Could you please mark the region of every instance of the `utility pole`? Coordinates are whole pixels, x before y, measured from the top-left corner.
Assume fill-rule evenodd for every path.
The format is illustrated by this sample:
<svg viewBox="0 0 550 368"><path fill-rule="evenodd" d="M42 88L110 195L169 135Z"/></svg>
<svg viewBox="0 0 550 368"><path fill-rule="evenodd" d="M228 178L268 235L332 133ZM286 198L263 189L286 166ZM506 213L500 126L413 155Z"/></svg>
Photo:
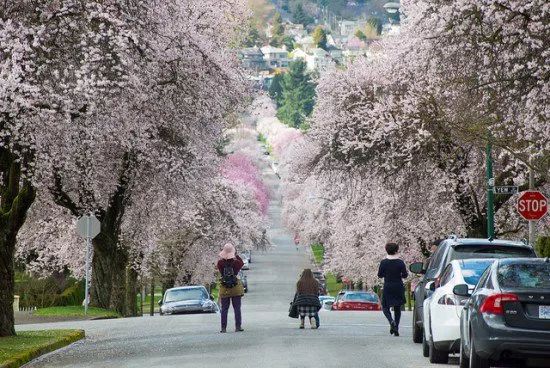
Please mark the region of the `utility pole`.
<svg viewBox="0 0 550 368"><path fill-rule="evenodd" d="M528 223L529 243L533 247L536 240L536 222L532 220L531 219ZM529 189L534 190L535 188L534 171L532 168L532 156L530 156L529 163L530 163L529 172Z"/></svg>
<svg viewBox="0 0 550 368"><path fill-rule="evenodd" d="M495 184L493 174L492 151L491 135L489 133L486 149L486 168L487 190L487 239L493 239L495 230L494 219L494 188Z"/></svg>

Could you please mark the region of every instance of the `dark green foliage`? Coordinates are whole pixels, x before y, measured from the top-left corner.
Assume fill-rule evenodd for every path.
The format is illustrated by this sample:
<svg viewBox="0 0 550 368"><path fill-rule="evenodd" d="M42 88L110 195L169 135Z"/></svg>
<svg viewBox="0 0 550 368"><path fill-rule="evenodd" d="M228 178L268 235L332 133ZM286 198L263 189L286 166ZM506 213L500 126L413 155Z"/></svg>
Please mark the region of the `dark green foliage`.
<svg viewBox="0 0 550 368"><path fill-rule="evenodd" d="M305 28L306 27L314 22L314 19L306 13L301 3L298 3L295 7L293 11L293 22L297 24L303 24Z"/></svg>
<svg viewBox="0 0 550 368"><path fill-rule="evenodd" d="M283 94L282 85L283 78L283 74L281 73L277 73L273 78L270 86L268 91L270 96L276 103L278 108L281 106Z"/></svg>
<svg viewBox="0 0 550 368"><path fill-rule="evenodd" d="M378 35L380 35L382 32L382 27L383 25L381 19L376 17L370 17L367 21L369 26L374 30L375 30Z"/></svg>
<svg viewBox="0 0 550 368"><path fill-rule="evenodd" d="M283 27L281 14L277 12L274 17L273 19L273 23L271 31L272 37L270 41L270 45L276 47L280 47L283 45L284 39L284 27Z"/></svg>
<svg viewBox="0 0 550 368"><path fill-rule="evenodd" d="M291 36L284 36L282 42L283 45L287 47L286 48L288 52L292 52L293 51L295 47L294 40Z"/></svg>
<svg viewBox="0 0 550 368"><path fill-rule="evenodd" d="M315 28L315 29L312 36L315 43L316 47L321 48L326 50L327 48L327 34L324 28L320 26L319 26Z"/></svg>
<svg viewBox="0 0 550 368"><path fill-rule="evenodd" d="M550 257L550 236L542 236L537 239L537 240L535 244L535 248L536 252L539 257Z"/></svg>
<svg viewBox="0 0 550 368"><path fill-rule="evenodd" d="M258 30L255 26L250 26L248 33L244 39L243 42L243 46L248 47L252 47L261 45L262 42L260 34Z"/></svg>
<svg viewBox="0 0 550 368"><path fill-rule="evenodd" d="M367 39L367 37L363 31L359 30L357 30L354 35L356 36L354 37L356 37L362 41L366 41Z"/></svg>
<svg viewBox="0 0 550 368"><path fill-rule="evenodd" d="M60 283L59 279L52 276L44 278L35 278L23 273L19 274L15 286L15 294L20 296L20 306L24 308L29 307L33 307L42 308L56 306L76 306L80 305L84 299L85 289L84 281L78 281L71 278Z"/></svg>
<svg viewBox="0 0 550 368"><path fill-rule="evenodd" d="M307 118L313 110L315 94L315 86L306 70L306 64L301 60L290 63L289 70L284 76L282 82L282 97L278 111L277 116L281 121L290 126L297 128L306 128L304 124Z"/></svg>

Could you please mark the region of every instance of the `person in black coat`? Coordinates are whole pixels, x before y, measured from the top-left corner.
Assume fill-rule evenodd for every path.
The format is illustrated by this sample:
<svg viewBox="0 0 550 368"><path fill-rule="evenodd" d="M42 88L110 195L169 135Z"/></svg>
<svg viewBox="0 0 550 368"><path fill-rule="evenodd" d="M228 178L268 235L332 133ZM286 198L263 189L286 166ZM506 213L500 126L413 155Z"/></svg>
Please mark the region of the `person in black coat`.
<svg viewBox="0 0 550 368"><path fill-rule="evenodd" d="M394 243L388 243L385 248L388 255L386 259L382 260L379 267L378 278L384 278L384 282L382 298L382 309L385 316L388 320L390 324L390 334L399 336L398 330L401 314L401 307L406 303L405 294L405 289L403 279L407 278L408 274L405 263L396 256L399 249L398 245ZM394 315L394 319L389 309L393 306Z"/></svg>

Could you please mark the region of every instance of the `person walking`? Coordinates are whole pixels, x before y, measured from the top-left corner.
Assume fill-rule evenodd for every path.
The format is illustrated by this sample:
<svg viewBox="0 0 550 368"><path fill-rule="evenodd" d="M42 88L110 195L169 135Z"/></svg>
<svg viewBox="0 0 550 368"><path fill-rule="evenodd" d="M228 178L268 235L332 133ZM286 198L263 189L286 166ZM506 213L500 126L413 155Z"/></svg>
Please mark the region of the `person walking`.
<svg viewBox="0 0 550 368"><path fill-rule="evenodd" d="M320 321L318 313L321 307L319 299L319 283L314 277L311 269L304 269L297 284L295 297L293 303L293 307L297 309L300 319L300 329L305 329L305 318L308 317L312 329L316 329L319 327Z"/></svg>
<svg viewBox="0 0 550 368"><path fill-rule="evenodd" d="M219 254L220 258L217 263L217 267L221 275L220 280L220 286L219 295L221 302L221 328L220 333L226 333L228 313L229 308L231 303L233 305L235 320L235 332L241 332L245 330L242 328L241 299L244 294L244 288L241 281L237 276L244 264L240 256L236 254L235 247L229 243L224 245L223 249Z"/></svg>
<svg viewBox="0 0 550 368"><path fill-rule="evenodd" d="M390 324L390 335L399 336L399 324L401 316L401 308L405 303L405 289L403 279L407 278L408 274L405 263L397 255L399 247L396 243L388 243L385 247L387 254L386 259L382 260L379 266L378 275L379 278L384 278L384 283L382 297L382 309L385 316ZM393 318L390 310L393 306L394 318Z"/></svg>

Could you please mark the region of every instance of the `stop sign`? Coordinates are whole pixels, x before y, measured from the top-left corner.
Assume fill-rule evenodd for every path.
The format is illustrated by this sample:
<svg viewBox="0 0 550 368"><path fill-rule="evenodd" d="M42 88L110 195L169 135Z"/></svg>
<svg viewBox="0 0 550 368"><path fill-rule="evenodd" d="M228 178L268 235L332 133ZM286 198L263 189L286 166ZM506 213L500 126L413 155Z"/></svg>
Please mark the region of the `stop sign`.
<svg viewBox="0 0 550 368"><path fill-rule="evenodd" d="M540 192L536 191L526 191L521 194L518 200L517 205L517 209L519 213L524 219L532 221L535 220L539 220L547 214L548 208L548 201L546 197Z"/></svg>

